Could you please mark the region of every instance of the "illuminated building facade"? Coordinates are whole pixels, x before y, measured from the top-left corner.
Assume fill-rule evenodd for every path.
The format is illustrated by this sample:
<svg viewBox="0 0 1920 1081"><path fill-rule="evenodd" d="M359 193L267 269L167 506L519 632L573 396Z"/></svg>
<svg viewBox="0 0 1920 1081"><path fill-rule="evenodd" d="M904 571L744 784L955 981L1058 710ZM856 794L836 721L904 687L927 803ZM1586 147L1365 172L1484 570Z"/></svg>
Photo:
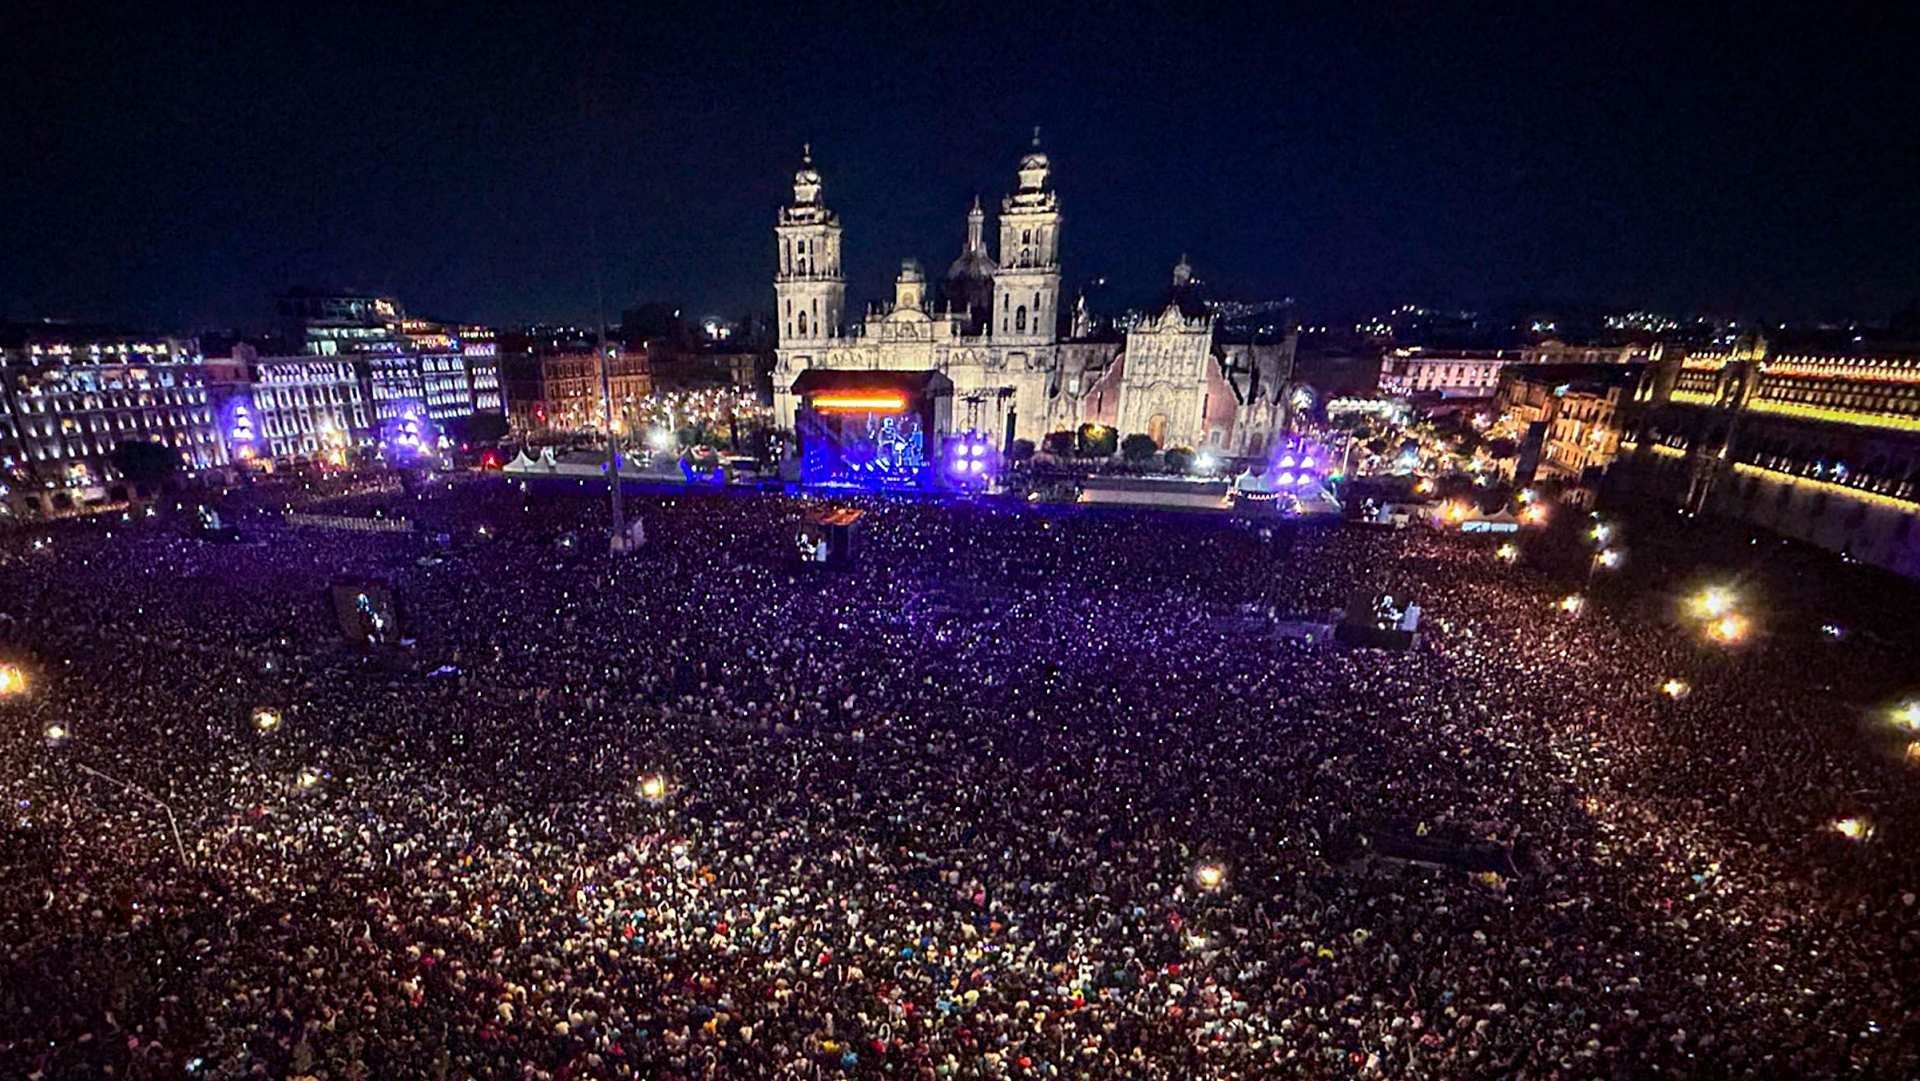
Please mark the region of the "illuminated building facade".
<svg viewBox="0 0 1920 1081"><path fill-rule="evenodd" d="M425 390L423 374L423 356L403 352L370 354L354 357L355 368L365 381L376 422L383 423L398 419L407 414L418 414L425 406ZM464 365L458 356L453 356L459 370L464 376Z"/></svg>
<svg viewBox="0 0 1920 1081"><path fill-rule="evenodd" d="M367 390L353 363L345 358L314 355L278 357L250 357L249 411L247 426L265 456L284 461L329 461L342 465L353 450L375 446L380 429Z"/></svg>
<svg viewBox="0 0 1920 1081"><path fill-rule="evenodd" d="M1499 387L1502 372L1512 365L1621 364L1646 360L1646 350L1632 345L1576 345L1555 341L1548 341L1522 348L1489 350L1431 349L1418 346L1397 347L1386 352L1382 358L1378 386L1383 393L1404 397L1424 395L1442 398L1492 398Z"/></svg>
<svg viewBox="0 0 1920 1081"><path fill-rule="evenodd" d="M185 473L223 468L229 459L217 429L197 345L190 340L72 332L35 326L0 338L0 489L0 499L14 512L60 513L133 495L110 462L115 445L132 441L154 442L178 452Z"/></svg>
<svg viewBox="0 0 1920 1081"><path fill-rule="evenodd" d="M503 414L504 400L501 389L498 362L498 345L494 331L483 327L464 327L461 332L460 347L466 370L468 392L472 400L474 413Z"/></svg>
<svg viewBox="0 0 1920 1081"><path fill-rule="evenodd" d="M1566 485L1570 501L1591 501L1595 484L1618 455L1621 442L1621 411L1645 375L1645 365L1609 363L1577 364L1512 364L1502 370L1494 399L1495 422L1486 435L1515 439L1521 449L1518 457L1496 463L1505 477L1522 485L1538 479L1555 479Z"/></svg>
<svg viewBox="0 0 1920 1081"><path fill-rule="evenodd" d="M1635 397L1627 442L1634 468L1626 474L1635 491L1676 502L1688 510L1739 519L1910 577L1920 577L1920 391L1920 354L1878 355L1781 351L1755 336L1721 348L1657 347L1651 373Z"/></svg>
<svg viewBox="0 0 1920 1081"><path fill-rule="evenodd" d="M953 383L956 423L993 434L996 445L1011 437L1032 440L1106 416L1124 431L1150 434L1161 446L1216 447L1235 453L1260 453L1283 421L1294 340L1243 349L1236 358L1218 339L1214 310L1202 301L1183 257L1168 305L1130 329L1123 341L1092 341L1087 322L1062 305L1061 202L1037 139L1017 165L1015 189L999 202L997 254L988 251L986 213L977 198L966 214L964 246L939 283L933 283L915 259L902 260L890 303L872 306L861 322L847 324L841 219L824 203L822 177L808 153L793 181L793 200L781 209L774 229L776 242L774 424L792 430L797 402L793 387L800 374L813 369L903 372L938 371Z"/></svg>
<svg viewBox="0 0 1920 1081"><path fill-rule="evenodd" d="M1510 364L1523 362L1520 350L1427 350L1417 346L1393 348L1383 356L1379 377L1379 387L1382 392L1398 396L1430 395L1445 398L1490 398L1498 387L1501 371Z"/></svg>

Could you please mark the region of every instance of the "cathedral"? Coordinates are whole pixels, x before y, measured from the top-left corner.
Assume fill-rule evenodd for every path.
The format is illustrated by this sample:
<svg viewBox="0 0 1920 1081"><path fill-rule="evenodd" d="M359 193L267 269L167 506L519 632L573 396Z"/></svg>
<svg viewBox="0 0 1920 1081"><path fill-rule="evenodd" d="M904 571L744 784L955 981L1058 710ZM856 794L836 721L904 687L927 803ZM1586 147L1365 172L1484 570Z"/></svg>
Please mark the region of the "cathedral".
<svg viewBox="0 0 1920 1081"><path fill-rule="evenodd" d="M1160 446L1210 450L1223 455L1262 455L1286 423L1295 336L1276 343L1225 342L1183 255L1162 302L1123 333L1096 334L1082 303L1062 308L1061 211L1049 161L1035 134L1033 145L1017 164L1015 189L999 202L997 256L987 249L985 212L977 197L967 213L964 248L936 284L913 258L902 260L891 303L873 305L858 323L846 317L841 220L823 201L823 181L808 150L794 178L792 203L780 209L777 225L775 417L790 430L795 418L794 380L806 369L940 371L953 383L955 427L1040 443L1046 434L1092 423L1117 428L1120 436L1144 432Z"/></svg>

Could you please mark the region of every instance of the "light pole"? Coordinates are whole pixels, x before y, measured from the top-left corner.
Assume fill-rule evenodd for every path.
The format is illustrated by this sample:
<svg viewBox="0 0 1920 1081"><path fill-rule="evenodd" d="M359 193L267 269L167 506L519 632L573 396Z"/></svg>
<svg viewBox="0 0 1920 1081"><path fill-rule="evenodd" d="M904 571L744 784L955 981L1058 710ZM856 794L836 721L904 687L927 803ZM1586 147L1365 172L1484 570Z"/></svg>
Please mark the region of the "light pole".
<svg viewBox="0 0 1920 1081"><path fill-rule="evenodd" d="M156 804L165 812L176 849L183 866L192 868L192 862L184 846L177 824L176 816L171 806L141 786L112 776L82 763L73 762L74 768L134 793Z"/></svg>

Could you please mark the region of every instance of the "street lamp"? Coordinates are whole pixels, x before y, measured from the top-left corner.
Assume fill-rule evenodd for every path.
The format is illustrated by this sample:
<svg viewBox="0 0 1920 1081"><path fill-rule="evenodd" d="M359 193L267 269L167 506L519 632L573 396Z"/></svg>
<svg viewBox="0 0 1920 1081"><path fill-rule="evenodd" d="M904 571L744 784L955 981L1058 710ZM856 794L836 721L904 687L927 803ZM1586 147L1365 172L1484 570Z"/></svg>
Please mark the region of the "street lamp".
<svg viewBox="0 0 1920 1081"><path fill-rule="evenodd" d="M1735 601L1735 596L1731 590L1722 586L1714 586L1704 590L1695 597L1693 602L1696 611L1703 616L1712 619L1717 619L1730 613Z"/></svg>
<svg viewBox="0 0 1920 1081"><path fill-rule="evenodd" d="M1708 634L1716 640L1724 644L1736 644L1746 637L1748 630L1747 621L1736 614L1728 613L1708 624Z"/></svg>
<svg viewBox="0 0 1920 1081"><path fill-rule="evenodd" d="M1911 731L1920 732L1920 698L1905 703L1894 711L1894 721Z"/></svg>
<svg viewBox="0 0 1920 1081"><path fill-rule="evenodd" d="M1859 816L1852 816L1836 820L1832 825L1833 829L1849 840L1854 841L1863 841L1871 838L1876 829L1870 819Z"/></svg>
<svg viewBox="0 0 1920 1081"><path fill-rule="evenodd" d="M669 786L665 778L656 772L643 777L639 784L639 790L643 799L656 803L661 802L668 794Z"/></svg>

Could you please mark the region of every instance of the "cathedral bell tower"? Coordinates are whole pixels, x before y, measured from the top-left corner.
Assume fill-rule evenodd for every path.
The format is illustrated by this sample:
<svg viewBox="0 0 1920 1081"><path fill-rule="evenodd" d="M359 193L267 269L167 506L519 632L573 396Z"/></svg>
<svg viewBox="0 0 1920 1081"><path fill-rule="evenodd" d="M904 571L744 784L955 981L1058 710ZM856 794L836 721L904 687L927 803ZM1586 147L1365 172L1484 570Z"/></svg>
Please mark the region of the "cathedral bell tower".
<svg viewBox="0 0 1920 1081"><path fill-rule="evenodd" d="M993 280L994 298L989 332L995 341L1018 345L1049 344L1056 340L1061 275L1058 244L1061 219L1058 197L1050 182L1050 161L1039 145L1039 129L1035 129L1032 147L1019 163L1017 189L1003 200L1000 217L1000 245L998 267Z"/></svg>
<svg viewBox="0 0 1920 1081"><path fill-rule="evenodd" d="M829 339L838 336L844 308L845 284L841 262L841 224L821 199L822 178L813 165L808 144L793 183L793 202L781 209L776 227L778 262L775 279L777 332L782 368L789 367L789 350L811 352L823 347Z"/></svg>

